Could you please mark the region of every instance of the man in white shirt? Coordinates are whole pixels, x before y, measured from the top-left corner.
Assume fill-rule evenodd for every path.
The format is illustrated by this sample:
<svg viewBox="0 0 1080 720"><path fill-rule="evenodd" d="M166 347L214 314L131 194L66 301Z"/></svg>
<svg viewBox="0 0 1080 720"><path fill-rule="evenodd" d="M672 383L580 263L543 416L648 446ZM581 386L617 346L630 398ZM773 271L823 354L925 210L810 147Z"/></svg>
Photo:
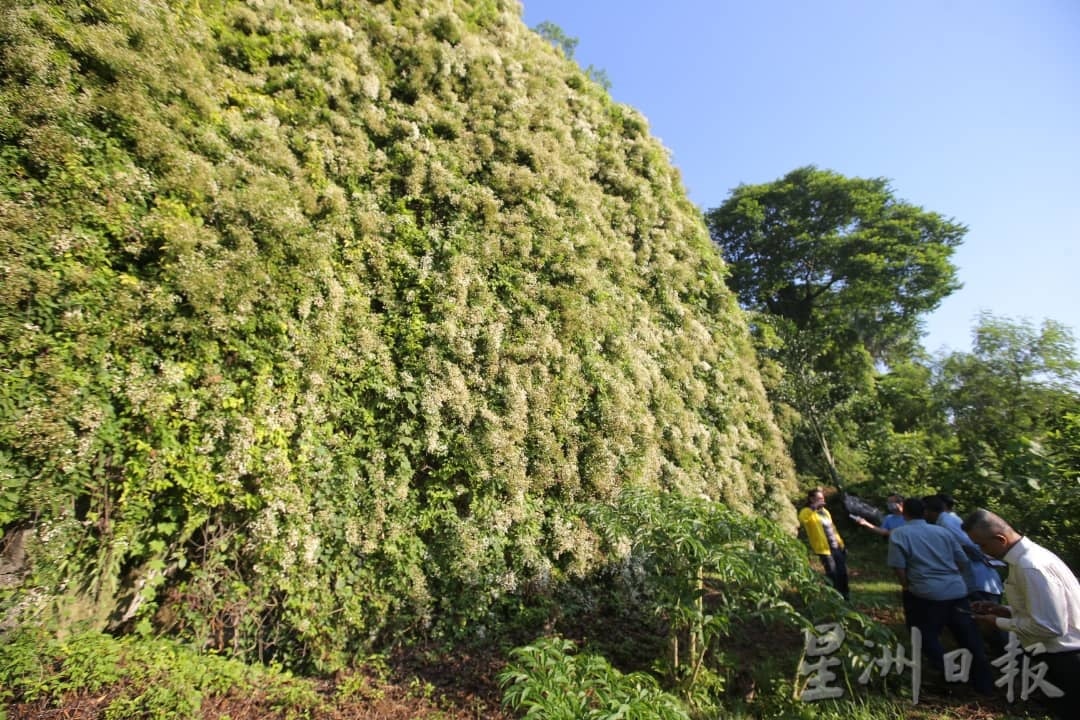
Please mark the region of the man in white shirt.
<svg viewBox="0 0 1080 720"><path fill-rule="evenodd" d="M1061 698L1047 699L1051 708L1063 718L1080 718L1080 689L1077 682L1080 677L1080 582L1063 561L1053 553L1021 535L996 514L980 508L965 519L963 529L987 555L1004 561L1010 568L1004 587L1007 606L989 602L971 603L978 622L1016 633L1024 648L1040 642L1046 651L1035 658L1049 666L1045 678L1065 693Z"/></svg>

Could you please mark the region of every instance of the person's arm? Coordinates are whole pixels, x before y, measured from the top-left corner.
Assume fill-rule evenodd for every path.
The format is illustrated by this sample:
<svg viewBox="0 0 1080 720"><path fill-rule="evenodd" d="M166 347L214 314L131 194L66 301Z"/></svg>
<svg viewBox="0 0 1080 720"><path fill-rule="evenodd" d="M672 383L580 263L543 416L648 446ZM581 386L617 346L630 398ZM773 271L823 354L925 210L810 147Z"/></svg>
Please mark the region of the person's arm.
<svg viewBox="0 0 1080 720"><path fill-rule="evenodd" d="M961 548L969 560L973 564L981 564L989 566L988 558L985 555L976 545L972 544L969 545L961 542Z"/></svg>
<svg viewBox="0 0 1080 720"><path fill-rule="evenodd" d="M906 570L907 560L907 556L903 548L896 542L896 538L892 538L889 542L887 561L888 566L893 568L899 583L904 590L907 590L909 581Z"/></svg>
<svg viewBox="0 0 1080 720"><path fill-rule="evenodd" d="M971 561L961 545L954 537L949 536L952 541L952 554L959 570L963 573L969 570L971 566Z"/></svg>
<svg viewBox="0 0 1080 720"><path fill-rule="evenodd" d="M1009 572L1022 572L1024 576L1024 586L1026 590L1026 612L1020 613L1010 612L1011 617L998 617L995 622L998 628L1007 631L1013 631L1025 636L1048 640L1063 636L1068 629L1067 616L1067 600L1065 590L1055 579L1034 568L1026 568L1012 567Z"/></svg>
<svg viewBox="0 0 1080 720"><path fill-rule="evenodd" d="M838 528L833 520L831 515L828 510L825 510L826 516L827 514L829 518L829 522L832 524L835 537L841 549L845 549L845 544L843 539Z"/></svg>
<svg viewBox="0 0 1080 720"><path fill-rule="evenodd" d="M954 563L958 571L963 578L965 585L970 589L980 587L978 578L976 577L974 564L965 550L964 546L956 536L956 531L952 530L950 526L945 526L950 532L948 536L951 542L951 549ZM964 534L961 530L959 534Z"/></svg>
<svg viewBox="0 0 1080 720"><path fill-rule="evenodd" d="M887 538L890 536L891 532L883 527L877 526L863 518L856 515L855 520L857 524L883 537Z"/></svg>
<svg viewBox="0 0 1080 720"><path fill-rule="evenodd" d="M971 602L971 610L977 615L987 615L997 617L1003 617L1007 618L1012 616L1011 608L1008 606L988 601L982 601L979 600Z"/></svg>

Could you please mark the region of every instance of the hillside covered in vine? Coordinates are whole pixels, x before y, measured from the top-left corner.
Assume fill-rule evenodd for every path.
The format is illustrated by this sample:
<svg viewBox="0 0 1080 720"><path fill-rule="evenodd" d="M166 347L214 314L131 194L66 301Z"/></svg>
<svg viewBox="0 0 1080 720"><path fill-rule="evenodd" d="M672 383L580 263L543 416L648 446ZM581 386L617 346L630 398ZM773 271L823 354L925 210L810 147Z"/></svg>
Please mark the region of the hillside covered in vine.
<svg viewBox="0 0 1080 720"><path fill-rule="evenodd" d="M605 89L524 24L513 0L11 1L0 16L0 522L21 549L2 590L4 622L40 616L116 630L160 631L246 657L326 670L402 636L477 631L501 608L618 560L620 551L581 519L580 504L605 505L627 487L704 498L792 526L793 473L760 382L744 319L724 281L726 269L666 152L637 111L612 101Z"/></svg>

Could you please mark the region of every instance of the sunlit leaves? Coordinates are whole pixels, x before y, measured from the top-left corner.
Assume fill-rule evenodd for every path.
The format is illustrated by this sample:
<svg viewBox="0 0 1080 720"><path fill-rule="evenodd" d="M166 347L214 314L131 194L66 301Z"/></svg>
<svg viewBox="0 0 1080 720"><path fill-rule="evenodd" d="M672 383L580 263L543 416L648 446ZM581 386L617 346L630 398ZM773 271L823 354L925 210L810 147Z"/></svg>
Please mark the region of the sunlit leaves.
<svg viewBox="0 0 1080 720"><path fill-rule="evenodd" d="M465 633L489 620L502 598L594 571L607 560L595 533L573 514L578 500L614 497L626 484L706 494L792 522L786 495L793 477L752 363L748 337L723 280L724 268L663 149L638 113L614 103L580 71L522 25L516 3L488 0L432 10L424 3L201 2L19 2L1 17L0 332L5 370L0 381L0 518L37 524L40 558L32 582L71 597L71 610L117 630L149 625L233 653L327 669L367 647L414 633Z"/></svg>
<svg viewBox="0 0 1080 720"><path fill-rule="evenodd" d="M598 655L575 654L574 642L562 639L541 638L532 644L513 649L509 666L499 674L499 682L504 688L504 705L516 711L525 711L525 717L540 717L552 720L615 720L620 718L643 720L688 720L689 716L674 697L662 691L654 678L644 673L623 674Z"/></svg>

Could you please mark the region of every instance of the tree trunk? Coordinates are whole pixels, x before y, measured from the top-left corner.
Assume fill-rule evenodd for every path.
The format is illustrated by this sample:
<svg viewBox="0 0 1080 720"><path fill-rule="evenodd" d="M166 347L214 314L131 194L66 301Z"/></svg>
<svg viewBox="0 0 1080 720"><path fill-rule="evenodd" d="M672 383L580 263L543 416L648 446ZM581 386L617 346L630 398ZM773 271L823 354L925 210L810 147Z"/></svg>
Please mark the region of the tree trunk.
<svg viewBox="0 0 1080 720"><path fill-rule="evenodd" d="M816 414L811 413L810 418L811 425L820 445L823 457L827 465L833 485L842 492L842 486L840 476L835 463L826 435L817 418Z"/></svg>

